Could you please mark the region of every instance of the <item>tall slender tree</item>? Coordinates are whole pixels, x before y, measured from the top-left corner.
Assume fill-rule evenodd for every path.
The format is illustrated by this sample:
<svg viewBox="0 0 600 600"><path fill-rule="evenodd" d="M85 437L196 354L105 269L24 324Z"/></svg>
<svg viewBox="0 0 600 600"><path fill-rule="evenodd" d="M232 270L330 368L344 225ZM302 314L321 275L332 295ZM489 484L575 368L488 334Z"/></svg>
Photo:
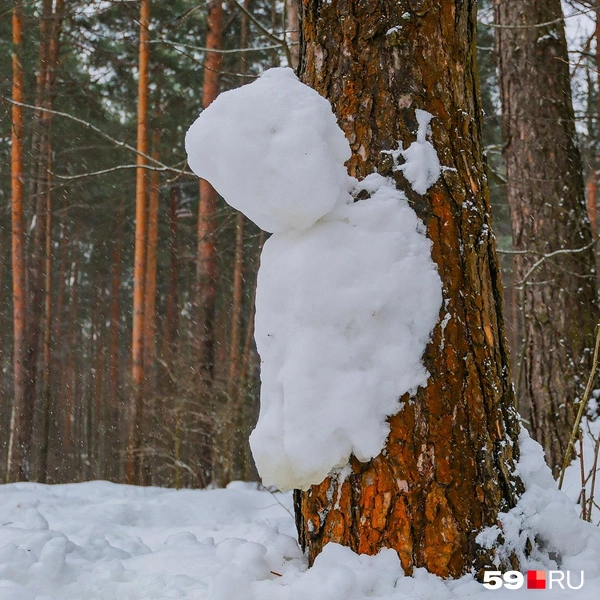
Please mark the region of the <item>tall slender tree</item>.
<svg viewBox="0 0 600 600"><path fill-rule="evenodd" d="M212 381L214 365L214 325L217 267L215 238L217 193L209 182L201 179L199 185L199 205L197 239L197 271L196 275L197 293L196 303L197 323L198 364L201 378L205 385ZM223 8L220 0L211 0L207 5L207 30L206 45L207 49L204 65L204 75L202 105L205 110L218 95L222 55L218 50L222 48L223 26Z"/></svg>
<svg viewBox="0 0 600 600"><path fill-rule="evenodd" d="M144 324L145 329L144 338L144 370L150 379L154 361L156 326L156 301L157 279L157 258L159 223L160 179L159 171L153 170L150 175L150 186L148 212L147 260L145 276L146 280L145 289ZM160 129L154 129L152 136L152 156L155 160L159 158Z"/></svg>
<svg viewBox="0 0 600 600"><path fill-rule="evenodd" d="M45 133L44 156L45 171L43 175L44 181L43 191L44 205L44 230L45 238L44 242L43 307L42 354L42 384L41 388L42 408L42 422L39 476L40 481L45 482L48 475L48 462L50 427L52 416L51 382L52 368L52 271L53 267L52 206L52 123L53 115L48 109L44 113ZM62 27L64 7L64 0L55 0L50 27L45 85L45 107L51 110L54 105L56 76L59 65L60 39Z"/></svg>
<svg viewBox="0 0 600 600"><path fill-rule="evenodd" d="M499 512L513 506L520 486L513 472L513 461L518 455L518 430L502 311L502 291L490 217L490 203L481 146L481 110L475 73L476 0L440 0L436 2L398 2L394 0L333 1L305 0L301 5L302 41L299 69L303 80L329 99L354 152L348 163L351 174L362 178L375 170L392 176L390 151L414 141L417 124L414 109L423 109L433 114L431 139L443 167L441 178L423 197L415 192L400 173L395 172L396 182L425 223L443 286L444 308L424 358L431 379L390 421L391 430L384 453L367 463L351 460L351 473L346 479L333 474L321 484L295 495L299 536L312 561L327 542L339 542L361 553L375 553L382 547L396 548L406 572L422 566L443 577L455 577L472 569L485 569L491 558L474 541L479 529L495 524Z"/></svg>
<svg viewBox="0 0 600 600"><path fill-rule="evenodd" d="M519 252L516 256L517 285L521 288L524 349L519 405L534 436L544 447L549 464L558 473L568 442L573 423L573 405L582 397L586 376L591 366L591 350L594 345L594 329L600 315L597 302L591 229L586 209L582 164L576 140L564 22L560 0L507 2L495 0L504 138L504 155L507 171L514 248Z"/></svg>
<svg viewBox="0 0 600 600"><path fill-rule="evenodd" d="M145 285L147 230L147 174L146 170L148 147L148 110L149 76L150 0L140 0L139 55L138 78L137 141L136 174L136 210L133 313L132 344L132 381L130 421L126 467L126 479L129 484L139 480L140 472L140 448L142 441L144 364L143 365Z"/></svg>
<svg viewBox="0 0 600 600"><path fill-rule="evenodd" d="M24 175L23 152L24 128L23 108L24 98L24 70L22 62L23 33L22 12L22 2L15 0L12 12L12 32L13 38L12 61L13 73L12 96L11 169L12 260L13 300L13 400L6 474L8 481L28 480L30 475L30 462L33 415L33 406L26 394L26 303L26 279L25 272L23 203L24 199Z"/></svg>

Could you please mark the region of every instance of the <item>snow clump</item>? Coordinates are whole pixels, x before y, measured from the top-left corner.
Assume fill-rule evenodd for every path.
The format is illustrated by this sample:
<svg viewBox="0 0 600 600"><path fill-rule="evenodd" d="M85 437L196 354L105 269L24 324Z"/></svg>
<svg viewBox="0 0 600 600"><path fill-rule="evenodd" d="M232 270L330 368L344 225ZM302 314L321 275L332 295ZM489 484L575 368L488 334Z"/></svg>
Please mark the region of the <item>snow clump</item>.
<svg viewBox="0 0 600 600"><path fill-rule="evenodd" d="M258 278L255 335L261 360L261 406L259 420L250 440L255 462L265 485L275 485L280 489L307 488L322 481L332 469L346 464L353 453L362 462L377 456L383 449L390 429L386 418L400 411L400 397L426 384L428 374L421 359L439 315L442 302L441 284L424 226L392 180L374 173L359 183L348 175L343 163L350 157L349 146L326 100L298 80L290 69L273 69L251 84L219 96L191 127L185 140L190 164L197 174L210 180L231 205L241 210L259 226L274 233L264 246ZM370 199L353 203L352 191L367 190ZM425 147L423 156L428 159L431 145L420 131L418 145ZM428 182L432 176L431 164L422 166ZM421 156L414 152L408 157L411 164Z"/></svg>
<svg viewBox="0 0 600 600"><path fill-rule="evenodd" d="M343 163L351 157L349 144L340 128L327 100L298 80L290 68L275 68L265 72L256 82L222 94L205 110L189 129L185 142L189 165L198 176L208 180L230 205L239 210L266 232L281 232L309 227L331 210L339 199L347 200L348 175Z"/></svg>
<svg viewBox="0 0 600 600"><path fill-rule="evenodd" d="M406 150L400 150L399 152L406 162L394 168L402 172L414 191L421 195L425 194L430 187L438 180L441 172L441 168L438 156L431 142L427 140L427 135L431 135L430 122L433 116L424 110L416 109L416 115L419 126L417 134L417 141L412 143Z"/></svg>
<svg viewBox="0 0 600 600"><path fill-rule="evenodd" d="M439 276L430 257L431 242L422 234L422 224L391 181L372 174L380 186L370 199L339 208L334 218L325 218L306 230L274 235L265 244L261 258L256 299L256 341L261 360L261 410L259 422L250 438L253 454L265 484L274 484L281 489L306 488L323 480L332 468L344 465L352 453L363 462L380 454L390 430L386 418L400 411L399 396L427 383L428 373L420 360L437 320L442 299Z"/></svg>

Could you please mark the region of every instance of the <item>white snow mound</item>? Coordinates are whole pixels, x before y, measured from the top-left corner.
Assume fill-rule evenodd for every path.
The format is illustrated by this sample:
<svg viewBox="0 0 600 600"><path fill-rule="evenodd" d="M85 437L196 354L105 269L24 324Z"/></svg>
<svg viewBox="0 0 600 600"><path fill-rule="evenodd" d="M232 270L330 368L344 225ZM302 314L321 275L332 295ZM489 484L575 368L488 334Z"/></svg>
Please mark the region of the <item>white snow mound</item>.
<svg viewBox="0 0 600 600"><path fill-rule="evenodd" d="M526 429L522 426L519 438L520 455L517 470L525 485L525 491L514 508L498 517L501 527L495 526L482 530L476 541L484 547L496 549L497 562L506 561L514 554L518 558L522 571L539 569L573 571L578 578L582 569L587 579L600 578L600 536L598 527L579 518L574 501L556 487L556 483L544 459L544 452L540 445L530 437ZM568 468L576 477L579 465L575 462Z"/></svg>
<svg viewBox="0 0 600 600"><path fill-rule="evenodd" d="M305 231L273 235L265 245L261 259L256 300L256 341L261 360L261 410L258 424L250 439L253 455L264 483L281 489L304 488L320 483L334 467L345 465L352 453L363 462L380 454L390 429L385 418L400 411L399 397L426 383L428 374L421 361L442 302L440 278L430 256L431 242L421 233L423 225L391 181L372 174L364 186L378 191L368 200L337 208L336 213Z"/></svg>
<svg viewBox="0 0 600 600"><path fill-rule="evenodd" d="M351 157L350 147L336 120L329 102L309 87L301 83L290 68L275 68L267 71L253 83L221 94L196 120L187 133L185 142L189 165L197 175L209 181L231 206L239 210L266 232L281 232L309 227L331 210L339 199L347 200L348 175L343 163Z"/></svg>
<svg viewBox="0 0 600 600"><path fill-rule="evenodd" d="M272 69L253 83L219 96L191 127L185 140L191 166L197 174L209 180L232 206L239 209L262 228L275 233L264 245L258 279L255 334L261 361L261 409L258 423L250 441L257 468L265 484L284 490L320 484L333 468L345 465L353 453L362 462L377 456L383 449L390 429L386 418L400 411L399 397L426 383L428 375L421 360L442 303L441 284L422 224L392 180L373 173L360 184L347 174L344 163L352 153L327 101L297 79L290 69ZM431 115L420 110L418 144L429 149L426 132ZM354 203L350 191L357 186L371 194L371 199ZM427 179L432 164L421 165Z"/></svg>

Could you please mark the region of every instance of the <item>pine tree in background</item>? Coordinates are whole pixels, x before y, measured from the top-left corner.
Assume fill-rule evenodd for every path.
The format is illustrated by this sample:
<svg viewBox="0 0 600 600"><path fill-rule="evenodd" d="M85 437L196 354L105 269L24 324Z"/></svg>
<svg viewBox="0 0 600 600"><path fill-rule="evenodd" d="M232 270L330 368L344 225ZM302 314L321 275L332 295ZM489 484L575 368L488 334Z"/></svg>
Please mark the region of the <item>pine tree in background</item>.
<svg viewBox="0 0 600 600"><path fill-rule="evenodd" d="M143 418L144 350L143 346L145 329L144 318L146 267L147 223L147 174L146 170L148 150L148 102L149 84L148 80L150 49L149 42L150 10L150 0L141 0L140 5L139 32L138 103L137 131L136 210L133 308L132 347L132 375L131 406L126 471L126 481L131 484L142 482L141 464L142 460L141 451L143 440Z"/></svg>
<svg viewBox="0 0 600 600"><path fill-rule="evenodd" d="M494 4L497 26L504 140L504 155L506 166L516 265L516 284L520 289L523 347L517 382L519 407L533 435L543 446L549 463L557 474L564 456L573 425L575 403L582 397L587 375L590 371L595 327L599 317L594 270L595 262L590 225L586 211L582 162L577 145L563 15L560 0L509 2L496 0Z"/></svg>
<svg viewBox="0 0 600 600"><path fill-rule="evenodd" d="M7 481L29 480L31 469L30 461L33 418L33 406L26 393L27 363L26 334L27 330L26 311L26 276L23 204L24 200L24 167L23 163L24 111L21 105L24 101L24 67L22 61L23 29L21 1L15 0L12 12L12 38L13 42L12 59L12 100L11 173L12 262L13 340L13 396L7 453L6 476Z"/></svg>

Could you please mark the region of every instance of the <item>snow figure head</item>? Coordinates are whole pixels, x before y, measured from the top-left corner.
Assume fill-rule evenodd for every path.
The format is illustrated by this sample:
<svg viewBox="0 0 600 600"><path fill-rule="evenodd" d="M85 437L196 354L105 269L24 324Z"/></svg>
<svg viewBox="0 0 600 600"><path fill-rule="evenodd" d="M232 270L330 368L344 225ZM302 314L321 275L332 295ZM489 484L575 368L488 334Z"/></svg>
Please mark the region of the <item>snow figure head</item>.
<svg viewBox="0 0 600 600"><path fill-rule="evenodd" d="M191 127L185 140L190 164L196 173L209 180L231 205L241 210L259 226L274 233L265 244L261 258L256 299L255 337L261 360L261 404L259 421L249 441L263 483L284 489L305 488L319 483L335 468L345 465L352 454L364 462L380 454L390 429L386 418L400 411L400 396L426 384L428 374L421 359L438 317L442 299L440 281L423 224L392 181L374 173L359 184L347 175L344 163L350 156L349 146L326 100L299 82L290 69L273 69L251 84L219 96ZM353 203L350 193L354 185L371 194L368 200Z"/></svg>
<svg viewBox="0 0 600 600"><path fill-rule="evenodd" d="M310 227L333 208L340 196L347 196L348 175L343 163L351 157L350 147L327 101L316 92L300 82L290 68L276 68L265 72L256 82L220 95L200 116L188 131L185 142L189 165L197 175L209 181L231 206L238 209L265 231L279 232Z"/></svg>

